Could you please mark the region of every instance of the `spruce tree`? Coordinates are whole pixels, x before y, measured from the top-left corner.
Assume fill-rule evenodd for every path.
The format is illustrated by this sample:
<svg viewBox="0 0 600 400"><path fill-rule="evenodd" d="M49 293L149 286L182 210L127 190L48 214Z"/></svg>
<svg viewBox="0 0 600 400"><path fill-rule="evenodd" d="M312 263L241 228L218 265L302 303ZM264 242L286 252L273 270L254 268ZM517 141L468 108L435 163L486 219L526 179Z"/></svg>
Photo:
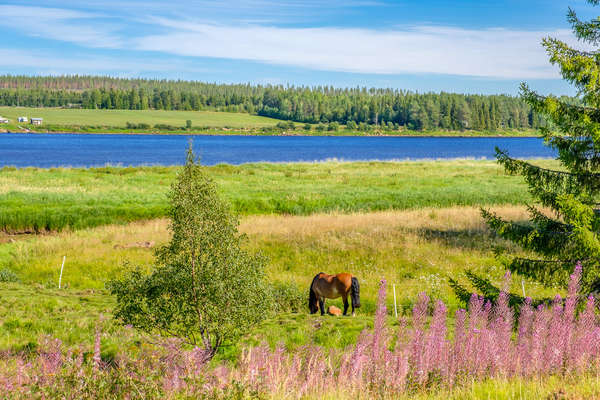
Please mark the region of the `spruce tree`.
<svg viewBox="0 0 600 400"><path fill-rule="evenodd" d="M578 97L570 100L553 96L542 96L533 91L525 84L521 85L521 98L537 113L545 117L548 125L540 130L546 144L557 151L560 167L556 170L547 169L526 161L514 159L506 152L496 148L497 159L508 173L523 176L537 205L528 205L530 219L527 223L508 221L489 211L481 211L490 228L500 236L517 244L530 256L506 258L505 265L512 271L548 286L567 286L569 274L579 260L583 267L581 291L586 295L600 290L600 215L599 210L600 172L600 51L584 51L572 48L564 42L554 38L545 38L543 43L552 64L559 66L562 76L578 90ZM595 48L600 44L600 18L589 21L581 21L573 10L569 8L568 19L579 42ZM469 272L467 275L473 285L487 297L494 300L499 290L486 279ZM466 300L470 293L452 279L451 283L459 296ZM514 294L511 302L517 304L524 299ZM597 6L600 0L587 0Z"/></svg>

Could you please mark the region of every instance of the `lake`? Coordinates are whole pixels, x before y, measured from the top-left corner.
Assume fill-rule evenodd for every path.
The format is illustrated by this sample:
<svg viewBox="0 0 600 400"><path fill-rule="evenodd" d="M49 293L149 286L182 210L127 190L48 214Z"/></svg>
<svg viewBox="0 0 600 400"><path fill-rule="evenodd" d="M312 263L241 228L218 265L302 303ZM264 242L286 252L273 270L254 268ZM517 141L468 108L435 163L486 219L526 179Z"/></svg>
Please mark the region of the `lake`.
<svg viewBox="0 0 600 400"><path fill-rule="evenodd" d="M83 167L111 165L133 166L142 165L183 165L189 139L193 138L194 148L204 164L211 165L222 163L238 164L253 162L277 162L322 161L333 159L349 161L362 160L410 160L472 158L479 159L494 159L494 146L508 151L511 156L519 158L550 158L555 156L554 152L543 144L540 138L398 137L341 137L319 136L244 136L174 135L80 134L25 134L5 133L0 135L0 166L35 167L55 167L62 166Z"/></svg>

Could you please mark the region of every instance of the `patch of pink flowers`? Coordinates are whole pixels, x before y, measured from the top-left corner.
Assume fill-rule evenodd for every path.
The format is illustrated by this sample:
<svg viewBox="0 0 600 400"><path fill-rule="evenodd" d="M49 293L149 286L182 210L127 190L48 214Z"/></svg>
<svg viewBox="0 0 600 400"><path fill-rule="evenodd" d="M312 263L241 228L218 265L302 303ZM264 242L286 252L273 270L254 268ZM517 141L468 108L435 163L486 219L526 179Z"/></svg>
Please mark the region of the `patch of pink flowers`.
<svg viewBox="0 0 600 400"><path fill-rule="evenodd" d="M551 374L575 374L598 370L600 359L600 326L596 318L594 298L590 297L579 313L577 296L581 275L579 263L571 277L566 301L558 295L549 306L532 307L529 298L523 305L517 322L509 303L508 291L509 273L497 302L493 305L476 295L472 296L468 309L456 311L452 338L448 333L447 308L440 300L433 304L424 293L419 296L410 321L402 319L395 331L389 326L386 305L386 281L381 281L373 331L362 331L355 345L343 351L328 351L315 346L308 346L290 354L282 346L273 350L266 346L247 349L235 367L211 366L201 349L185 350L177 340L170 340L157 348L144 350L135 356L120 355L109 364L100 360L100 332L98 330L92 357L84 361L81 352L65 352L58 340L46 340L35 358L25 359L19 356L10 356L0 359L0 391L10 398L49 397L81 398L92 397L145 398L156 397L217 397L240 393L295 398L304 396L341 393L345 395L386 397L426 388L450 387L477 379L496 377L527 377Z"/></svg>

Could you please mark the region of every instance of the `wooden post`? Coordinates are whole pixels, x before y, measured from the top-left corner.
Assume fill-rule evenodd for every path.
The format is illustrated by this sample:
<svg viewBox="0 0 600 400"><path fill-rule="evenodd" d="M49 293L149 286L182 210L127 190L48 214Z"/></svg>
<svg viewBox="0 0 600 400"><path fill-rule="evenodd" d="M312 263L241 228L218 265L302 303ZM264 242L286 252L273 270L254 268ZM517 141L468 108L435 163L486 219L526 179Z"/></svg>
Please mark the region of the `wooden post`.
<svg viewBox="0 0 600 400"><path fill-rule="evenodd" d="M61 286L61 283L63 271L64 266L66 258L66 256L63 256L63 259L61 267L59 279L59 283L58 287L60 290Z"/></svg>
<svg viewBox="0 0 600 400"><path fill-rule="evenodd" d="M524 285L524 281L522 278L522 289L524 299L526 297Z"/></svg>
<svg viewBox="0 0 600 400"><path fill-rule="evenodd" d="M396 295L395 284L393 284L394 303L395 316L397 319L398 315L397 312L397 308Z"/></svg>

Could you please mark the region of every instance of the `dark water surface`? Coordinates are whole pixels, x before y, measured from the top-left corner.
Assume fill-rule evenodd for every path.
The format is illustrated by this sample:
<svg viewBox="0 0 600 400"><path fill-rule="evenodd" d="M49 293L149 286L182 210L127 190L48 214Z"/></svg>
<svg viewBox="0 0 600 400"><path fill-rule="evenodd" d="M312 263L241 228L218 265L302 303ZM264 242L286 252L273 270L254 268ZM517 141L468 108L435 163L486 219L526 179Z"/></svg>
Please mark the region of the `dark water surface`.
<svg viewBox="0 0 600 400"><path fill-rule="evenodd" d="M134 166L141 165L175 165L184 163L189 138L193 137L194 149L201 157L203 164L211 165L219 163L237 164L263 161L272 162L319 161L331 159L346 160L401 160L475 158L493 159L495 145L508 151L511 156L519 158L554 158L554 152L542 144L542 140L537 138L395 137L339 137L317 136L308 137L258 136L214 136L98 134L91 135L79 134L0 134L0 166L35 167L50 167L65 166L82 167L112 165Z"/></svg>

